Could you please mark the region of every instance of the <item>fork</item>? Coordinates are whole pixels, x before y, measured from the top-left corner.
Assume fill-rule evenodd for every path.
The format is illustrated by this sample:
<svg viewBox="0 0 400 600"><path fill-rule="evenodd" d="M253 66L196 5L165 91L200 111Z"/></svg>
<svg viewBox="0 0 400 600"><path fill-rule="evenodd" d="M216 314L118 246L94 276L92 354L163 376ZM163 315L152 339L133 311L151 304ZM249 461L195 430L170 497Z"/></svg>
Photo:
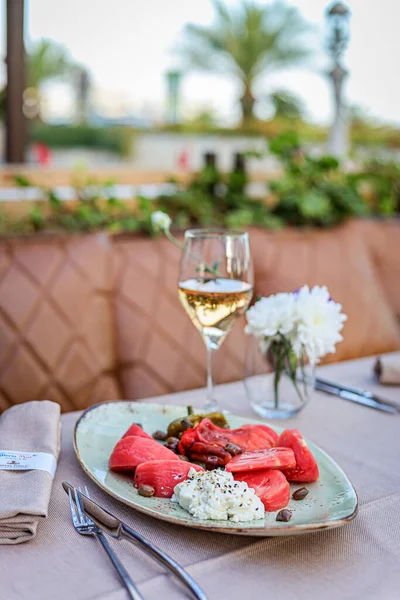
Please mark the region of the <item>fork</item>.
<svg viewBox="0 0 400 600"><path fill-rule="evenodd" d="M97 538L100 542L118 573L132 600L144 600L144 599L129 575L127 571L111 547L103 532L84 512L80 498L76 488L74 490L74 500L70 490L68 490L72 519L75 529L82 535L89 535ZM76 510L74 503L75 498ZM78 492L81 492L80 487Z"/></svg>

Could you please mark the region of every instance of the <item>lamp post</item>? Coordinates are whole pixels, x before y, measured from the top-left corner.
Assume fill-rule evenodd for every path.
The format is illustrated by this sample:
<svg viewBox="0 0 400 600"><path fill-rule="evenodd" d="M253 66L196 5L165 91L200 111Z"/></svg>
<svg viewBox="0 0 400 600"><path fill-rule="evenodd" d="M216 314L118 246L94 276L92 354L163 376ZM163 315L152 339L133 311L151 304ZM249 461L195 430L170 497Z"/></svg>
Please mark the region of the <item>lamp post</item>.
<svg viewBox="0 0 400 600"><path fill-rule="evenodd" d="M333 67L329 74L332 83L335 109L333 122L328 139L327 147L328 153L341 159L346 158L348 151L348 121L347 108L343 100L343 84L348 72L342 65L342 58L349 41L349 23L350 11L346 5L342 2L336 2L327 10L328 36L328 40L327 47L333 61Z"/></svg>

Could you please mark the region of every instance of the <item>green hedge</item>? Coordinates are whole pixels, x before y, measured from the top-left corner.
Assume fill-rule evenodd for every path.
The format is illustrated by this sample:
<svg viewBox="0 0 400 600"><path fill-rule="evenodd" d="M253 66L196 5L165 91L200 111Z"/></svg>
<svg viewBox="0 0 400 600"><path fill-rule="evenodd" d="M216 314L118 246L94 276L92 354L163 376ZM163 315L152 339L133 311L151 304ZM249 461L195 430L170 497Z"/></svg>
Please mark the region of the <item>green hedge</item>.
<svg viewBox="0 0 400 600"><path fill-rule="evenodd" d="M132 129L128 127L120 127L100 128L83 125L71 126L67 125L53 126L42 124L36 124L32 127L30 136L32 141L45 143L52 148L71 148L75 147L98 148L110 151L123 156L129 155L130 150L134 133Z"/></svg>

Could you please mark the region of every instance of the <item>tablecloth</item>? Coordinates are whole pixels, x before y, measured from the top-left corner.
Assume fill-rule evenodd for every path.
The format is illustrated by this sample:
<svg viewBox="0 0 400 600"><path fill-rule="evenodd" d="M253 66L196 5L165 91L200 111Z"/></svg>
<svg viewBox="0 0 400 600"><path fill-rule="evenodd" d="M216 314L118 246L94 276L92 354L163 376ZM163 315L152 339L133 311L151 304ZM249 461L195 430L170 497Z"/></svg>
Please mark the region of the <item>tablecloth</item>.
<svg viewBox="0 0 400 600"><path fill-rule="evenodd" d="M85 475L75 457L72 442L72 432L79 413L66 414L62 418L62 449L51 498L49 517L40 524L36 538L29 543L2 547L0 551L0 600L124 600L127 596L105 554L94 539L78 535L72 528L68 499L60 484L64 479L77 486L86 484L94 497L181 563L206 591L210 600L233 600L274 598L279 600L342 599L396 600L400 598L400 417L382 413L316 392L311 402L298 417L283 423L289 427L298 427L302 433L325 449L344 469L359 494L360 510L355 520L338 529L282 538L263 538L243 537L197 531L171 525L140 514L107 496ZM186 596L171 577L139 550L126 542L114 542L114 546L147 600L177 600ZM400 387L377 387L371 376L373 358L322 367L319 372L330 379L375 389L392 400L400 400ZM218 391L222 403L233 412L246 416L254 416L247 402L242 382L221 386ZM204 400L204 389L157 398L152 401L183 405L192 404L201 406Z"/></svg>

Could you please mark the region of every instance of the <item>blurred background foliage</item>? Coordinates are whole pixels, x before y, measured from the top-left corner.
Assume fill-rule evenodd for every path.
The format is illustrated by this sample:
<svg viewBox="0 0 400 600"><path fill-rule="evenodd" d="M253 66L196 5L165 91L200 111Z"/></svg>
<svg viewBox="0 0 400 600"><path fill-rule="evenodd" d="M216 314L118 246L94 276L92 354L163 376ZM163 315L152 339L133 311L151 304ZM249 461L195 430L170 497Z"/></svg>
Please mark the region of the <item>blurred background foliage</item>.
<svg viewBox="0 0 400 600"><path fill-rule="evenodd" d="M329 156L313 156L305 150L296 132L287 132L273 139L269 145L269 151L275 154L282 166L282 176L265 184L265 197L257 198L249 197L246 190L248 182L244 156L237 155L234 169L226 174L220 173L212 160L185 186L175 181L175 191L170 195L164 195L154 199L139 197L131 202L123 202L115 196L113 180L99 184L89 180L71 183L75 186L76 200L73 204L61 201L54 190L43 188L43 201L35 204L28 214L22 217L14 217L4 212L0 212L0 234L20 234L44 231L63 232L87 232L105 230L113 234L128 232L151 234L150 216L153 210L164 210L172 217L175 228L182 229L192 226L222 226L238 228L253 226L276 229L286 226L327 227L336 225L351 217L389 217L400 213L400 167L394 163L369 162L351 173L342 169L337 159ZM26 178L16 176L16 183L23 188L32 185Z"/></svg>

